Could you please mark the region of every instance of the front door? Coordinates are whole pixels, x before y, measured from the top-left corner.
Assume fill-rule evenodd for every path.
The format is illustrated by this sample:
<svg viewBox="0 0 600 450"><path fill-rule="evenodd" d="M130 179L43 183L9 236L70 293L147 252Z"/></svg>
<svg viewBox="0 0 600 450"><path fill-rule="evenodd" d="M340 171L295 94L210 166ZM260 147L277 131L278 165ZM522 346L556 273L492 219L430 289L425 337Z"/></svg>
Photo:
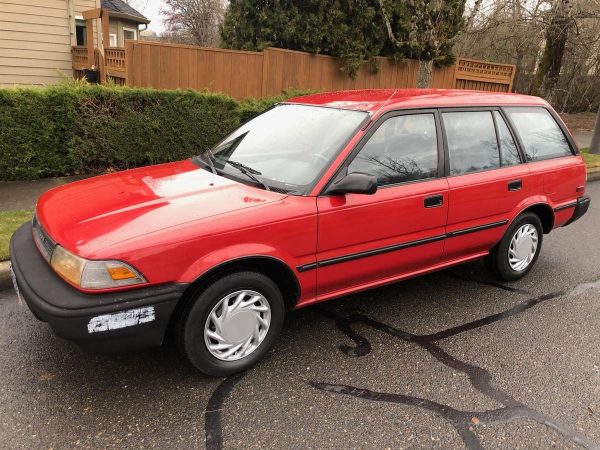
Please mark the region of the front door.
<svg viewBox="0 0 600 450"><path fill-rule="evenodd" d="M439 142L439 122L433 110L414 113L391 113L379 120L343 166L342 173L360 172L378 176L378 191L373 195L352 194L318 197L317 291L320 299L337 296L358 288L366 288L422 270L439 262L443 252L448 202L448 188L446 179L441 177L443 165Z"/></svg>
<svg viewBox="0 0 600 450"><path fill-rule="evenodd" d="M449 207L447 229L447 240L444 252L444 260L453 260L487 252L501 239L515 210L528 196L531 190L528 165L523 163L513 136L499 110L458 111L446 110L441 114L446 138L447 153L449 161Z"/></svg>

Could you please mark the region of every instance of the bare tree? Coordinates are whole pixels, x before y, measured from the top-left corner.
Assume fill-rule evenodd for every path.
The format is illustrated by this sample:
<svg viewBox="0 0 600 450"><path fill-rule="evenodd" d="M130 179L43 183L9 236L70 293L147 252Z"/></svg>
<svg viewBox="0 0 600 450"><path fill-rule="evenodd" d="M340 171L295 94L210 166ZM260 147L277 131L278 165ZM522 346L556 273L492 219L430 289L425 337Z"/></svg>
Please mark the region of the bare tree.
<svg viewBox="0 0 600 450"><path fill-rule="evenodd" d="M545 47L534 77L531 89L531 94L536 95L543 95L547 97L552 97L554 88L558 81L562 66L567 41L570 30L572 26L571 13L573 6L572 0L556 0L551 13L551 18L545 33Z"/></svg>
<svg viewBox="0 0 600 450"><path fill-rule="evenodd" d="M222 0L164 0L164 6L161 10L161 14L165 17L165 22L171 35L179 36L179 40L188 40L197 45L208 47L217 46L219 43L219 25L221 24L225 10L224 4Z"/></svg>
<svg viewBox="0 0 600 450"><path fill-rule="evenodd" d="M570 5L564 0L498 0L477 2L472 0L465 15L467 26L458 38L454 50L456 54L469 58L516 64L516 74L513 87L516 92L529 93L533 85L537 86L537 94L546 97L558 110L567 112L596 111L600 102L600 0L569 0ZM554 37L552 43L547 39L550 35ZM561 10L557 18L557 7Z"/></svg>

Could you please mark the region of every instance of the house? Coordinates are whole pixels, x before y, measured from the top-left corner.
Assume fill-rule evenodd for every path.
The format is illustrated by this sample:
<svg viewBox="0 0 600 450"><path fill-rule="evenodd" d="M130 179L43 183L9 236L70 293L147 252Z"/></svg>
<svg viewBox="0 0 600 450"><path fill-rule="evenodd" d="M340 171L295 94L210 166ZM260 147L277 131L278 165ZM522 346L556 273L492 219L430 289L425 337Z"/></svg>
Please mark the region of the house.
<svg viewBox="0 0 600 450"><path fill-rule="evenodd" d="M71 77L73 73L73 56L78 46L85 47L89 36L87 29L89 23L94 23L92 35L95 47L122 47L126 39L139 39L140 31L146 28L150 20L121 0L0 0L0 85L45 85L60 82L64 76ZM108 42L103 44L103 31L100 19L84 21L84 12L101 9L106 12L109 19L108 34Z"/></svg>
<svg viewBox="0 0 600 450"><path fill-rule="evenodd" d="M101 7L109 11L109 25L110 47L124 47L125 40L137 40L140 36L140 32L146 30L150 21L139 12L130 6L122 0L101 0Z"/></svg>

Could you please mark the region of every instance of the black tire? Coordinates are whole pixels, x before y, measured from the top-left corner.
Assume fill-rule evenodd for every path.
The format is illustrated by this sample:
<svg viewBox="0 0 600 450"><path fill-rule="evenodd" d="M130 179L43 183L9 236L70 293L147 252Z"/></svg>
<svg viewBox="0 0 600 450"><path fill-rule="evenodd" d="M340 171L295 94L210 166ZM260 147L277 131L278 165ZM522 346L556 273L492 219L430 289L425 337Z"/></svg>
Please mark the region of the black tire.
<svg viewBox="0 0 600 450"><path fill-rule="evenodd" d="M179 348L193 366L205 374L212 376L224 377L246 370L261 360L274 344L280 332L283 325L285 310L284 302L280 289L270 278L260 273L245 271L230 274L218 279L205 289L200 292L192 293L196 298L190 298L176 325L176 336ZM260 292L268 302L271 312L271 322L267 333L260 345L250 354L236 361L224 361L212 355L205 344L204 335L204 327L209 315L216 304L227 295L242 289L248 289Z"/></svg>
<svg viewBox="0 0 600 450"><path fill-rule="evenodd" d="M486 266L494 276L502 281L515 281L525 276L532 268L535 264L539 255L542 246L543 236L543 229L539 216L531 212L526 212L517 217L507 230L501 241L491 250L489 255L485 259ZM515 233L525 224L530 224L536 228L538 236L538 243L535 255L527 267L519 271L514 270L509 263L509 249L510 243Z"/></svg>

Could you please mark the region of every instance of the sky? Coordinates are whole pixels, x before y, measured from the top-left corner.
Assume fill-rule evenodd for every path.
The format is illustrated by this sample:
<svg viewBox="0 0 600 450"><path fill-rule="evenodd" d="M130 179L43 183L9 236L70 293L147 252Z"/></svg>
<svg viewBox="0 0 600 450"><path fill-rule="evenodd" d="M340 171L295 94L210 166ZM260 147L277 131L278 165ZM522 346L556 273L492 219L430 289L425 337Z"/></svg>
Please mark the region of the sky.
<svg viewBox="0 0 600 450"><path fill-rule="evenodd" d="M163 0L133 0L129 3L151 21L148 27L149 30L159 33L163 32L165 28L162 18L160 14L160 10L163 3Z"/></svg>

